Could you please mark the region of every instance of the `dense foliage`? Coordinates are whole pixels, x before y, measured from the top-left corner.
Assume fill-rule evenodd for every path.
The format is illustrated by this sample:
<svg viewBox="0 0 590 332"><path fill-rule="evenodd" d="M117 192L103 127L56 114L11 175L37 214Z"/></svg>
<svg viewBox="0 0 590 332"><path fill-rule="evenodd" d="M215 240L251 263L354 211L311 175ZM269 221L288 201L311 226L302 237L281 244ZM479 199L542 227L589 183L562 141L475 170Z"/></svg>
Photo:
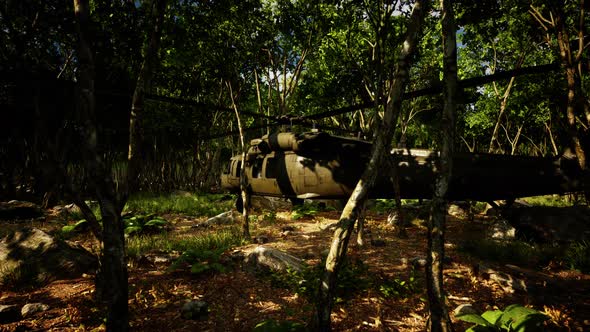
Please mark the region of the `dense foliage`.
<svg viewBox="0 0 590 332"><path fill-rule="evenodd" d="M299 124L292 121L295 130L306 130L313 124L339 134L358 133L370 139L380 110L379 101L391 78L397 50L407 23L411 1L395 1L387 5L369 1L245 1L170 1L165 11L161 47L142 122L143 188L157 190L183 187L208 191L215 186L220 164L239 148L235 115L231 107L234 100L251 138L277 129L275 118L286 115L302 117L350 106L352 111ZM513 154L554 155L571 146L566 107L567 83L560 60L557 36L533 15L536 11L545 17L555 14L549 1L505 0L480 2L460 1L455 4L459 26L459 79L464 79L553 63L559 64L538 74L509 77L495 82L463 88L459 109L457 144L464 150ZM70 104L77 63L72 8L59 1L6 0L0 7L0 40L5 47L0 51L1 103L8 120L3 122L2 163L2 196L14 196L15 192L42 192L50 184L40 184L38 166L56 159L68 161L73 177L84 176L76 168L78 151L76 142L76 117ZM99 147L113 163L120 178L126 169L117 162L124 159L127 151L129 106L152 23L150 1L115 1L91 0L92 46L95 58L97 105L100 134ZM411 147L436 148L442 105L440 95L435 92L405 101L404 111L394 144ZM412 69L410 86L413 91L440 86L442 58L437 8L428 20L417 63ZM567 1L561 13L575 54L579 30L588 31L588 20L579 20L582 11L577 1ZM588 106L578 105L576 127L581 138L587 141ZM587 56L582 56L579 64L582 96L588 96Z"/></svg>

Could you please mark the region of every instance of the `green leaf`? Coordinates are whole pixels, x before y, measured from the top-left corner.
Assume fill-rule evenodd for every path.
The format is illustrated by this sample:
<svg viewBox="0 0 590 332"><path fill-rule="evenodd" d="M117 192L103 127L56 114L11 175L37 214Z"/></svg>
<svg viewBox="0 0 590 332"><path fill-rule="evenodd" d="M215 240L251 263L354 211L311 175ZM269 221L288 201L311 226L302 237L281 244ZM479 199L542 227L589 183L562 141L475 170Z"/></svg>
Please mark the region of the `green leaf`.
<svg viewBox="0 0 590 332"><path fill-rule="evenodd" d="M144 226L153 227L159 227L164 226L168 223L164 220L160 219L153 219L144 224L146 225Z"/></svg>
<svg viewBox="0 0 590 332"><path fill-rule="evenodd" d="M69 233L75 230L75 225L67 225L62 227L62 232L65 233Z"/></svg>
<svg viewBox="0 0 590 332"><path fill-rule="evenodd" d="M483 318L487 321L494 325L496 325L496 324L502 315L504 313L500 310L496 310L492 311L488 311L484 312L481 316Z"/></svg>
<svg viewBox="0 0 590 332"><path fill-rule="evenodd" d="M87 220L86 219L82 219L80 220L73 226L77 227L86 223L87 223Z"/></svg>
<svg viewBox="0 0 590 332"><path fill-rule="evenodd" d="M129 235L131 234L140 232L142 229L142 227L138 226L133 226L125 228L124 232Z"/></svg>
<svg viewBox="0 0 590 332"><path fill-rule="evenodd" d="M481 316L473 313L469 313L467 314L457 315L456 318L463 321L471 323L474 323L478 325L489 327L493 327L493 325Z"/></svg>

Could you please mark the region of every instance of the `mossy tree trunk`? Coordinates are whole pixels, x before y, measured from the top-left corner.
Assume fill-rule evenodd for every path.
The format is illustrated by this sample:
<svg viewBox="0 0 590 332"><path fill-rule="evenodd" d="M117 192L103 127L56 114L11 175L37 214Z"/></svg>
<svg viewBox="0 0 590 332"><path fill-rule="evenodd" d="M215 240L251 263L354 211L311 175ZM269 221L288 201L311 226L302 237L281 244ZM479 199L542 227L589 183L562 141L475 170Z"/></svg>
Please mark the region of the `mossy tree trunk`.
<svg viewBox="0 0 590 332"><path fill-rule="evenodd" d="M81 147L83 163L89 174L90 187L94 191L101 208L103 227L102 237L103 241L103 251L101 257L101 269L97 276L97 296L103 296L107 303L108 309L106 327L107 331L128 331L128 286L123 227L120 216L124 202L117 193L110 171L106 169L103 160L97 150L97 134L95 110L94 85L94 65L89 36L89 0L74 0L74 6L78 39L78 68L77 72L78 80L77 111L81 120Z"/></svg>
<svg viewBox="0 0 590 332"><path fill-rule="evenodd" d="M428 5L428 1L418 0L414 6L407 33L395 70L395 77L391 85L387 98L387 102L382 123L378 128L373 146L370 160L366 168L341 214L337 228L334 233L333 238L319 290L316 316L317 330L322 331L331 331L330 317L332 309L334 291L338 273L346 253L349 240L356 221L368 196L368 192L374 183L378 172L382 167L385 159L388 155L396 123L400 113L402 102L402 95L407 83L410 68Z"/></svg>
<svg viewBox="0 0 590 332"><path fill-rule="evenodd" d="M447 214L447 197L452 171L452 159L454 151L455 121L457 90L457 71L456 30L451 0L440 0L442 9L442 27L444 59L444 107L441 127L442 137L442 147L440 157L439 173L437 177L428 226L428 247L426 272L427 290L430 307L429 331L452 331L452 327L445 301L443 286L444 233L445 229L445 221Z"/></svg>

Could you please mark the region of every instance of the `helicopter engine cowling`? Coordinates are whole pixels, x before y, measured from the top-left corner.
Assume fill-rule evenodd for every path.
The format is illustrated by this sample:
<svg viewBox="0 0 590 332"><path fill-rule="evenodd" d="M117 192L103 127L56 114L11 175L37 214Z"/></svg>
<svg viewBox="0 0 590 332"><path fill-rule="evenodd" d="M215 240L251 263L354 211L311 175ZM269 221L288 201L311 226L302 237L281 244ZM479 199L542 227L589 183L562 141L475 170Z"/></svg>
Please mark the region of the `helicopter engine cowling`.
<svg viewBox="0 0 590 332"><path fill-rule="evenodd" d="M296 135L292 133L275 133L268 136L268 142L271 150L276 151L281 151L279 150L288 151L292 151L297 152L299 149L299 147Z"/></svg>

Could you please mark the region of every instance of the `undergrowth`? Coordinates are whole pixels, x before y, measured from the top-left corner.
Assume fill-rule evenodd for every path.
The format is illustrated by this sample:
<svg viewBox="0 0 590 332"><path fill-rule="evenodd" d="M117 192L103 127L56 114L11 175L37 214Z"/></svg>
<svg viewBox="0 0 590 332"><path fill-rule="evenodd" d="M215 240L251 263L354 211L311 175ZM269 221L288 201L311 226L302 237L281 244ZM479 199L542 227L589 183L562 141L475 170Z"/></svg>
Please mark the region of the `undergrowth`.
<svg viewBox="0 0 590 332"><path fill-rule="evenodd" d="M140 212L146 214L155 214L180 213L192 216L205 216L210 217L229 210L233 207L234 200L230 195L218 194L174 194L166 195L146 193L141 193L130 197L125 208L126 211Z"/></svg>
<svg viewBox="0 0 590 332"><path fill-rule="evenodd" d="M561 255L562 249L556 246L548 245L535 244L520 240L508 241L496 241L488 239L482 239L475 241L465 241L459 246L459 250L473 256L481 259L503 263L510 263L521 266L540 267L544 267L551 261L557 259Z"/></svg>
<svg viewBox="0 0 590 332"><path fill-rule="evenodd" d="M336 284L335 295L335 303L344 302L355 294L372 289L376 290L383 298L388 298L392 297L405 298L420 291L420 284L416 279L415 275L412 271L408 279L380 277L370 273L367 266L360 260L352 260L346 259L339 271ZM291 269L284 271L272 271L269 276L273 286L288 289L299 295L306 297L313 302L317 297L318 286L324 272L325 260L323 262L314 266L305 266L301 272Z"/></svg>
<svg viewBox="0 0 590 332"><path fill-rule="evenodd" d="M228 248L242 244L243 240L240 231L237 226L231 228L222 230L212 233L189 237L185 236L173 235L166 233L151 235L146 235L135 237L129 237L126 241L128 258L137 258L150 252L162 252L166 253L181 252L195 252L220 248Z"/></svg>

